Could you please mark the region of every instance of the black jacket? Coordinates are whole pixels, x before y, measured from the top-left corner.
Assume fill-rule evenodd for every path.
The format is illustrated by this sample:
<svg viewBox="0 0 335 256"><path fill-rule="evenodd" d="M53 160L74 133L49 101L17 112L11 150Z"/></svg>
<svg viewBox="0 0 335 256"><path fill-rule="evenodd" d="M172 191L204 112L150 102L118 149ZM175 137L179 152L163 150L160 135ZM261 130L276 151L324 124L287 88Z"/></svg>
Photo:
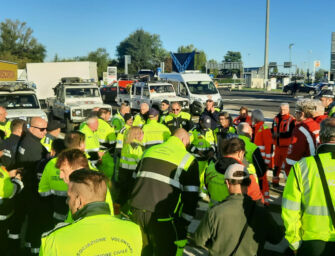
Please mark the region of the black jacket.
<svg viewBox="0 0 335 256"><path fill-rule="evenodd" d="M37 166L41 159L46 158L48 153L44 146L40 142L41 139L35 136L28 131L27 131L25 135L19 144L17 155L17 161L18 167L23 167L23 182L26 188L37 188L38 183L37 180L36 170Z"/></svg>
<svg viewBox="0 0 335 256"><path fill-rule="evenodd" d="M1 163L5 166L7 170L11 170L16 168L16 156L18 147L21 137L18 136L14 134L11 134L10 137L0 143L0 151L3 151L3 155L0 159Z"/></svg>
<svg viewBox="0 0 335 256"><path fill-rule="evenodd" d="M211 128L212 130L216 129L217 125L218 127L219 119L219 112L215 110L213 113L208 111L207 110L206 108L202 113L199 118L199 120L203 118L205 116L207 116L211 118Z"/></svg>

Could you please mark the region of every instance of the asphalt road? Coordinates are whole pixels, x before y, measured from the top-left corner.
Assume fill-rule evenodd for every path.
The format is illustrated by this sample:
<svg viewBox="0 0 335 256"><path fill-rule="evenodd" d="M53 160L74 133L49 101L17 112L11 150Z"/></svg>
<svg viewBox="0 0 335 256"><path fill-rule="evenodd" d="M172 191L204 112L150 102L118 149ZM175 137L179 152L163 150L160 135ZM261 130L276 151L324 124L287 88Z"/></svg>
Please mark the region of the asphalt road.
<svg viewBox="0 0 335 256"><path fill-rule="evenodd" d="M231 109L238 110L242 106L246 106L249 110L259 109L267 113L277 113L281 103L286 102L290 104L290 108L292 115L294 112L294 108L297 97L303 97L303 95L299 95L295 97L289 95L278 93L273 93L258 91L248 91L244 90L238 91L230 91L226 89L220 89L220 92L224 101L224 109Z"/></svg>

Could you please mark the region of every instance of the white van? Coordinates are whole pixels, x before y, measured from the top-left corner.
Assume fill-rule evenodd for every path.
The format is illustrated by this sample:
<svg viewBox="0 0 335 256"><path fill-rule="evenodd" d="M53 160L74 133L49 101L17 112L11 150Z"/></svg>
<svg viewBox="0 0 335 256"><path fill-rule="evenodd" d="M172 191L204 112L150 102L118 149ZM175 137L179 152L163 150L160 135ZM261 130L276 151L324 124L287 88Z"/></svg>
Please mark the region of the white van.
<svg viewBox="0 0 335 256"><path fill-rule="evenodd" d="M182 73L163 73L159 75L160 79L169 83L173 85L178 96L188 99L190 104L190 110L192 114L200 114L203 110L208 99L212 99L217 107L221 109L223 108L223 101L221 96L219 92L208 74L201 73L197 71L186 71Z"/></svg>

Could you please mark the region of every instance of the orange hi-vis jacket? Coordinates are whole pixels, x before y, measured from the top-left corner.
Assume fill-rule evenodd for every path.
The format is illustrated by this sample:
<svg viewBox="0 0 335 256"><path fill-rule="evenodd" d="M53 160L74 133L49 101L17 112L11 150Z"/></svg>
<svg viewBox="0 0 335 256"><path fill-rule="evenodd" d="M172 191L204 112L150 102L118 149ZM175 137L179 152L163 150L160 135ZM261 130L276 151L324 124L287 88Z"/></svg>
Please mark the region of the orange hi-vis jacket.
<svg viewBox="0 0 335 256"><path fill-rule="evenodd" d="M276 147L287 147L290 145L291 141L292 133L295 126L295 118L289 114L283 115L278 114L274 119L272 127L273 133L279 135L275 138L274 138L273 142Z"/></svg>
<svg viewBox="0 0 335 256"><path fill-rule="evenodd" d="M285 167L285 172L288 174L291 168L291 166L304 157L312 156L315 155L316 149L319 143L319 135L320 125L311 118L307 118L307 119L297 124L294 129L292 134L291 143L288 150Z"/></svg>
<svg viewBox="0 0 335 256"><path fill-rule="evenodd" d="M266 165L270 168L272 168L273 162L273 155L274 157L273 151L274 153L273 146L273 141L272 136L271 129L264 125L264 122L259 122L254 125L254 143L259 147L262 156Z"/></svg>

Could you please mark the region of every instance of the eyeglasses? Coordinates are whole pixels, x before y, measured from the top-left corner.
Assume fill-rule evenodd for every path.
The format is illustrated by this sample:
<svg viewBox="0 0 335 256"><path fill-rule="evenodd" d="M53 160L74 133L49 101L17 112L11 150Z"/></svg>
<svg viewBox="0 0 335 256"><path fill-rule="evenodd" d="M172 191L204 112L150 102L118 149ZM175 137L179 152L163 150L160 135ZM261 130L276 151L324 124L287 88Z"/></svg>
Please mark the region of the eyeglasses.
<svg viewBox="0 0 335 256"><path fill-rule="evenodd" d="M172 109L173 113L174 112L180 111L180 109Z"/></svg>
<svg viewBox="0 0 335 256"><path fill-rule="evenodd" d="M46 127L42 128L40 127L32 126L30 126L34 128L39 129L40 132L42 132L46 131L47 128Z"/></svg>

